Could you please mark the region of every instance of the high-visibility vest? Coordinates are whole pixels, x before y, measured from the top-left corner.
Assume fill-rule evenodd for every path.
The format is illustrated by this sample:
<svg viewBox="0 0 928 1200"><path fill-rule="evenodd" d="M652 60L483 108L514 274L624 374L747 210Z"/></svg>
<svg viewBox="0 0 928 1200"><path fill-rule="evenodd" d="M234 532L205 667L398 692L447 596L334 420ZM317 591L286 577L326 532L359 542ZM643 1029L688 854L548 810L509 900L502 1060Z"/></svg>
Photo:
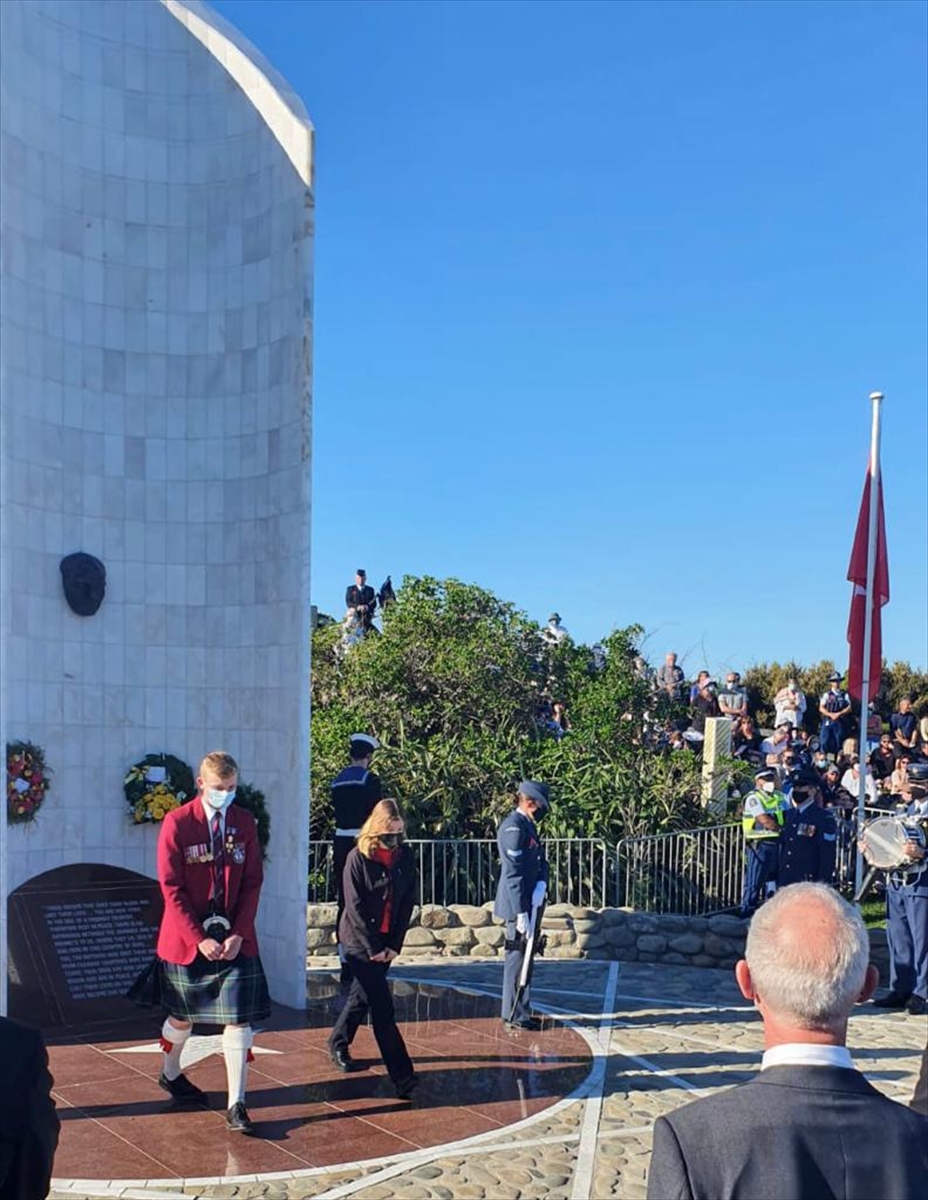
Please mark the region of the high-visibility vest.
<svg viewBox="0 0 928 1200"><path fill-rule="evenodd" d="M777 839L780 835L780 829L784 823L784 815L786 804L786 799L782 792L776 791L769 793L763 791L753 790L746 799L757 796L765 813L776 818L778 827L775 831L761 827L755 828L755 815L743 815L742 820L743 833L746 840Z"/></svg>

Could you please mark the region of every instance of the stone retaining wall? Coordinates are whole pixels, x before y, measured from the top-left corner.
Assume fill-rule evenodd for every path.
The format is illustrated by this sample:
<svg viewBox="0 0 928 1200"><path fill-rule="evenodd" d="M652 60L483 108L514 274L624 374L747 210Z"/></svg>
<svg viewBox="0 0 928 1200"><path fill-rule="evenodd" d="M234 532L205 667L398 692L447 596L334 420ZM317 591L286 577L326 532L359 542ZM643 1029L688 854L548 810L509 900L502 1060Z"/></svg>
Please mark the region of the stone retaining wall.
<svg viewBox="0 0 928 1200"><path fill-rule="evenodd" d="M551 905L546 909L543 928L547 939L546 959L596 959L722 968L731 968L743 953L748 922L732 915L702 917L650 914L624 909L597 910L566 905ZM403 947L402 959L428 956L490 958L503 956L504 933L501 922L492 915L492 903L481 907L455 905L416 907ZM310 956L331 956L335 951L335 905L307 905L307 951ZM884 930L871 930L872 959L880 968L884 982L889 968Z"/></svg>

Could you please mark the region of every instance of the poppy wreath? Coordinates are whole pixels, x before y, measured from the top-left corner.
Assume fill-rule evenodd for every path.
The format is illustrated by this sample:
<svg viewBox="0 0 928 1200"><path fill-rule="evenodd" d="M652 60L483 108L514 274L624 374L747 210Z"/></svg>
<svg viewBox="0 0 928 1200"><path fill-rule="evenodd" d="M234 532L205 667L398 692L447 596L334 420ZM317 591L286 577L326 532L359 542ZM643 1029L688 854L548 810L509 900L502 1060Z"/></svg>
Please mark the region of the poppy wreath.
<svg viewBox="0 0 928 1200"><path fill-rule="evenodd" d="M46 766L42 749L36 745L28 742L16 741L7 744L7 814L9 823L24 823L34 820L50 784L51 769Z"/></svg>
<svg viewBox="0 0 928 1200"><path fill-rule="evenodd" d="M131 767L124 778L124 791L133 824L141 824L162 821L167 813L179 807L195 794L196 788L194 776L190 767L176 756L162 753L148 755Z"/></svg>

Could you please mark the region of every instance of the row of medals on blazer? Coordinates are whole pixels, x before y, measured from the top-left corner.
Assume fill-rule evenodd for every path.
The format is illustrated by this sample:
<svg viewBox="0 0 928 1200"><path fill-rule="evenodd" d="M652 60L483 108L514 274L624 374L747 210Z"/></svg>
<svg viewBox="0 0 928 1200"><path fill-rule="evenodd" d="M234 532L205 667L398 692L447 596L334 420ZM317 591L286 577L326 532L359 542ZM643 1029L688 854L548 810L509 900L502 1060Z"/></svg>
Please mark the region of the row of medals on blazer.
<svg viewBox="0 0 928 1200"><path fill-rule="evenodd" d="M204 864L211 863L214 857L210 846L206 844L197 844L197 845L185 847L185 858L188 863ZM225 856L226 860L239 863L244 861L244 846L238 848L240 853L236 854L236 846L232 834L228 832L225 842Z"/></svg>

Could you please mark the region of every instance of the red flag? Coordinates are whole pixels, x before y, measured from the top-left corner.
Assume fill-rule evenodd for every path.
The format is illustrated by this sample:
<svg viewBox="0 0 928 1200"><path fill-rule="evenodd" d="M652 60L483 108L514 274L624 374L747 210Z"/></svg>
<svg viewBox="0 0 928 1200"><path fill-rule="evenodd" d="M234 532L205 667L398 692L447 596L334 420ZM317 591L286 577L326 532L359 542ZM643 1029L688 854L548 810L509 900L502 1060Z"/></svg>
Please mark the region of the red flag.
<svg viewBox="0 0 928 1200"><path fill-rule="evenodd" d="M871 476L868 468L866 476L847 578L854 584L847 633L847 638L850 645L849 657L848 690L855 699L860 700L864 673L864 631L867 599L866 594L871 486ZM869 699L873 698L879 688L882 662L881 629L881 608L889 601L889 583L882 482L881 475L878 483L877 522L873 592L870 600L872 612L869 682Z"/></svg>

